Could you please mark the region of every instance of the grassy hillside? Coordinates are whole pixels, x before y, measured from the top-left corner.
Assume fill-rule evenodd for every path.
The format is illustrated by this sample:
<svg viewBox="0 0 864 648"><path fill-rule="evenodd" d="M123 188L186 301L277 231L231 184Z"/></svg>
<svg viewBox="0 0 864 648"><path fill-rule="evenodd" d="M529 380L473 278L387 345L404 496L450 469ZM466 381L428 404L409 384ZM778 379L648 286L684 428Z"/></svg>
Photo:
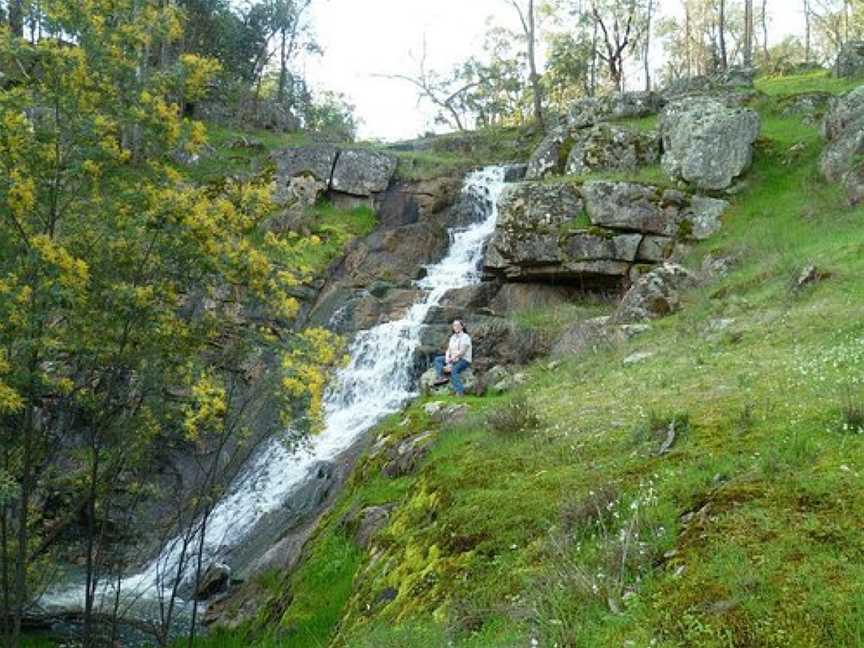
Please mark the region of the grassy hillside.
<svg viewBox="0 0 864 648"><path fill-rule="evenodd" d="M469 398L470 415L462 422L448 427L429 420L420 401L376 430L392 444L419 431L434 430L435 445L416 474L397 479L383 477L378 459L363 462L310 547L307 561L292 577L271 573L256 585L267 600L254 624L240 633L209 637L201 646L501 646L696 646L864 646L864 209L846 207L841 192L822 181L816 167L822 145L817 128L775 113L776 99L791 92L848 89L848 84L809 75L761 84L770 98L762 103L763 130L754 165L720 235L696 248L687 263L697 267L707 254L735 255L738 263L726 278L688 294L683 312L652 324L649 332L595 354L532 366L530 385L506 397ZM385 503L399 504L369 553L359 550L340 521L352 508ZM561 325L561 317L584 317L585 309L519 315L525 326ZM795 280L807 264L815 264L826 278L798 290ZM623 360L638 352L646 359L633 363Z"/></svg>

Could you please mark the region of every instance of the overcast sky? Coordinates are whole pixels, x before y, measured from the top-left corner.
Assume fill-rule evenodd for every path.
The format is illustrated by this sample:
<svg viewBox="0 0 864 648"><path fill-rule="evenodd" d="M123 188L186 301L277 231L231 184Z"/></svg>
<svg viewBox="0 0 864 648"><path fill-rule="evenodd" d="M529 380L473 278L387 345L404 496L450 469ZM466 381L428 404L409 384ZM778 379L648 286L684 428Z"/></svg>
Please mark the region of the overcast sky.
<svg viewBox="0 0 864 648"><path fill-rule="evenodd" d="M432 127L433 110L424 102L418 106L416 93L408 83L374 77L375 74L412 73L417 69L408 52L419 52L425 32L428 44L428 67L444 70L482 50L483 38L490 20L497 24L516 28L514 11L506 7L504 0L318 0L314 5L313 19L318 40L324 49L324 55L305 62L306 71L315 88L344 92L356 107L356 112L361 121L360 136L364 138L399 139L412 138ZM803 32L800 3L789 0L769 0L772 35L778 39L784 34ZM673 14L681 2L677 0L660 0L660 13Z"/></svg>

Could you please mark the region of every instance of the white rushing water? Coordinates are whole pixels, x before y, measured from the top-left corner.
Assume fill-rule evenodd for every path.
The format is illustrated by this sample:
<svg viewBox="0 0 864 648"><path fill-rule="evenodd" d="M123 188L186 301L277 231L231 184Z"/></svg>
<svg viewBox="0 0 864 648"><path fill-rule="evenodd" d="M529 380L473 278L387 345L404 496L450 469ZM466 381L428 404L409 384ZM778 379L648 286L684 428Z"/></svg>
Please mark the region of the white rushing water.
<svg viewBox="0 0 864 648"><path fill-rule="evenodd" d="M262 516L279 509L293 492L312 476L320 462L331 460L347 449L383 417L399 410L417 394L413 371L416 351L420 345L422 327L430 309L438 305L447 291L478 283L484 245L493 233L497 217L497 200L504 186L505 168L489 167L468 174L462 190L485 205L483 220L463 228L451 229L449 251L441 261L427 267L427 275L416 284L424 293L402 319L384 323L357 334L349 350L350 362L332 377L324 398L324 428L299 450L279 439L273 439L255 455L233 486L229 495L219 503L210 516L205 541L206 563L219 558L220 552L242 543ZM123 592L146 598L155 594L160 583L166 584L164 576L173 572L181 553L180 542L176 541L139 573L123 580ZM69 607L72 598L80 600L84 592L67 590L46 597L45 604Z"/></svg>

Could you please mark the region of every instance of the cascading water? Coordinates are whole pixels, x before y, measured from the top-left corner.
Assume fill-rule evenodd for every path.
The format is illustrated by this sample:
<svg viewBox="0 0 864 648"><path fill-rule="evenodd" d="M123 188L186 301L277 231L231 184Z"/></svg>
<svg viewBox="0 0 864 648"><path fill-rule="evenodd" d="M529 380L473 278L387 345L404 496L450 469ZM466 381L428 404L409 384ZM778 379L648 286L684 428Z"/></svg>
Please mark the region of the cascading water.
<svg viewBox="0 0 864 648"><path fill-rule="evenodd" d="M483 205L482 220L463 228L451 230L449 252L441 261L427 267L427 275L416 284L424 293L402 319L381 324L357 334L349 349L350 363L337 371L329 385L324 400L325 428L299 450L275 438L255 456L228 495L213 511L208 522L204 551L207 562L220 559L220 553L243 542L260 518L283 505L289 495L303 484L323 461L334 459L359 439L362 434L387 415L400 410L416 393L413 368L424 322L430 310L439 304L447 291L478 283L484 245L494 231L497 215L497 200L504 186L505 168L487 167L467 175L463 190L473 201ZM138 599L152 597L174 571L181 554L181 543L177 539L139 573L122 581L122 592ZM44 597L43 605L70 607L72 602L83 598L83 591L67 591Z"/></svg>

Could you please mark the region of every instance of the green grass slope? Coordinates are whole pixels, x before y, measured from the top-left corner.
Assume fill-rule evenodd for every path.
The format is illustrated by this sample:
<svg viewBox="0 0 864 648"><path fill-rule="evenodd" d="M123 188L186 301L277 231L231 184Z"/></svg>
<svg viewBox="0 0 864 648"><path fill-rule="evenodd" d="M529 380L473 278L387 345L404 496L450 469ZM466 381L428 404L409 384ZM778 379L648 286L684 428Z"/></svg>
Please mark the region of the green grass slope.
<svg viewBox="0 0 864 648"><path fill-rule="evenodd" d="M695 249L688 263L697 267L707 254L733 254L738 261L724 279L689 293L683 311L653 324L647 333L596 353L532 366L529 385L508 396L466 399L470 412L462 422L446 426L428 419L420 401L376 430L391 445L419 431L434 431L435 444L415 474L393 480L382 475L380 459L365 459L311 543L306 561L294 575L269 574L258 583L263 599L256 622L233 634L213 634L201 646L499 647L520 646L702 646L803 647L864 645L864 209L846 207L841 191L823 182L816 168L822 145L817 129L775 113L775 97L801 90L842 90L849 86L811 76L763 82L763 135L744 189L736 194L722 233ZM359 550L342 521L348 511L384 502L398 505L368 552ZM516 319L526 326L562 325L561 318L595 316L603 305L527 314ZM797 290L794 280L812 262L827 278ZM638 351L646 359L628 364L623 360Z"/></svg>

